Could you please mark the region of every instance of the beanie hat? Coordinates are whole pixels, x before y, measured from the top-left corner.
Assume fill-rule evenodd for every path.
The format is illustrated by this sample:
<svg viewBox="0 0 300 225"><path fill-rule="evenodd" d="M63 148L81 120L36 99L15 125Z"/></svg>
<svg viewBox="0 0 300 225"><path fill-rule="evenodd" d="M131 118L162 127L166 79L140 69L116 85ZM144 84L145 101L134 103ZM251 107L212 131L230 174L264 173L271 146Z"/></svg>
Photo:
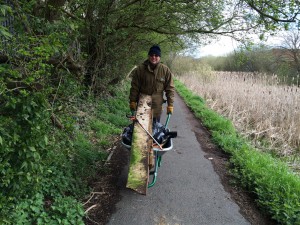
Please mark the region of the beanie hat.
<svg viewBox="0 0 300 225"><path fill-rule="evenodd" d="M149 50L148 55L157 54L155 55L161 56L161 50L159 46L160 45L153 45Z"/></svg>

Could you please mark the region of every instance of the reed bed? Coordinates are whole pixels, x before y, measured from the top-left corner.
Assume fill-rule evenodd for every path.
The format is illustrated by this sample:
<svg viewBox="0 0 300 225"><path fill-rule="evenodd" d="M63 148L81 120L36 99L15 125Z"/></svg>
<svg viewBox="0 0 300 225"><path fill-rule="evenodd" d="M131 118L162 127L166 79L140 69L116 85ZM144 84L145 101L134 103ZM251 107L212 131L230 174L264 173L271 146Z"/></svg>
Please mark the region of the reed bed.
<svg viewBox="0 0 300 225"><path fill-rule="evenodd" d="M268 76L264 74L237 72L210 72L210 74L202 75L196 72L190 72L177 78L186 85L191 90L204 98L210 108L231 120L238 131L252 140L255 146L265 151L271 151L280 156L288 156L288 158L295 158L300 149L300 88L296 86L289 86L279 85L279 79L275 76Z"/></svg>

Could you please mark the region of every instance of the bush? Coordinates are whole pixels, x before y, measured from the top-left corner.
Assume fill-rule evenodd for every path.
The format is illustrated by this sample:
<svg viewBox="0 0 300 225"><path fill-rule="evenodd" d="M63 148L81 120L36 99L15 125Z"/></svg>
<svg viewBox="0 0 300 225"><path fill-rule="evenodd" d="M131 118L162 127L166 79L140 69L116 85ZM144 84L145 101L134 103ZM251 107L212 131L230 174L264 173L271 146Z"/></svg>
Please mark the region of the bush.
<svg viewBox="0 0 300 225"><path fill-rule="evenodd" d="M102 168L108 153L104 150L112 145L113 136L121 134L121 126L127 122L125 116L117 120L112 114L121 115L124 111L127 97L125 92L127 85L120 89L118 97L103 96L97 99L84 95L85 90L77 76L64 69L53 68L46 62L50 55L64 54L65 47L55 35L60 35L56 34L36 38L30 37L24 42L18 40L17 44L19 48L18 55L23 57L10 57L14 60L9 64L1 64L0 91L0 187L0 218L1 224L83 224L84 211L80 200L89 190L88 183ZM98 104L104 107L100 115L98 111ZM119 105L114 107L114 103Z"/></svg>

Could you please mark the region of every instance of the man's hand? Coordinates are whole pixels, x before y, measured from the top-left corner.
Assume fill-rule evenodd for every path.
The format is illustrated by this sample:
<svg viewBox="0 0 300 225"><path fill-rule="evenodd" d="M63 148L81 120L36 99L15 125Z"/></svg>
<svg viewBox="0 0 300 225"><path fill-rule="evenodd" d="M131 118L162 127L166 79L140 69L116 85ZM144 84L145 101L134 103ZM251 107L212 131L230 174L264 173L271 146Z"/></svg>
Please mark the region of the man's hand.
<svg viewBox="0 0 300 225"><path fill-rule="evenodd" d="M173 112L173 106L168 106L167 109L167 114L172 114Z"/></svg>
<svg viewBox="0 0 300 225"><path fill-rule="evenodd" d="M129 106L131 111L136 111L137 103L135 102L130 102Z"/></svg>

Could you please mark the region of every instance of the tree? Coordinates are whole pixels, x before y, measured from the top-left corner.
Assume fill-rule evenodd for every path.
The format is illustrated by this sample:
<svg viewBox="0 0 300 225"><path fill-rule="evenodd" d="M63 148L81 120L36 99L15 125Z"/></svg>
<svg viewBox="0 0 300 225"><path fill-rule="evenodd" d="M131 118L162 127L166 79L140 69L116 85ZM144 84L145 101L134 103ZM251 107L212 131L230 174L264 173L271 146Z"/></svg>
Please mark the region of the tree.
<svg viewBox="0 0 300 225"><path fill-rule="evenodd" d="M33 34L49 34L49 32L57 31L69 33L72 40L80 43L81 51L85 56L85 83L92 90L103 90L107 84L113 84L121 80L124 73L133 64L137 62L140 57L154 42L163 45L163 52L166 53L187 47L192 42L200 43L210 39L214 35L227 35L239 39L251 33L263 33L267 31L274 31L291 23L299 22L299 0L275 0L271 2L267 0L204 0L200 1L192 0L92 0L81 1L77 0L72 1L58 0L45 1L39 0L33 1L11 0L20 22L25 26L28 33L31 29ZM24 20L24 11L28 16L29 20ZM72 46L68 49L72 52ZM73 46L71 41L68 45Z"/></svg>
<svg viewBox="0 0 300 225"><path fill-rule="evenodd" d="M300 30L292 30L285 34L282 39L283 39L281 47L284 51L282 53L282 58L288 62L289 62L290 66L294 68L297 72L299 75L300 73Z"/></svg>
<svg viewBox="0 0 300 225"><path fill-rule="evenodd" d="M107 77L102 69L106 67L108 61L113 61L117 60L123 65L128 64L133 57L128 57L128 52L139 52L143 49L148 49L149 45L154 42L163 44L168 43L172 43L183 48L187 46L190 40L194 42L200 42L211 35L224 35L233 36L239 38L242 32L262 32L265 30L273 30L285 23L290 23L298 20L298 15L299 7L294 1L284 2L278 0L270 4L269 1L235 1L223 0L216 1L210 0L200 1L185 1L181 0L165 1L118 1L100 2L106 4L99 8L94 6L97 1L91 5L86 18L93 26L85 26L91 30L86 30L85 34L93 35L87 40L95 40L90 43L90 46L97 46L96 52L89 46L90 54L95 57L90 59L89 68L93 68L93 65L103 65L90 72L93 77L87 76L87 83L94 85L95 77ZM92 71L99 71L95 73Z"/></svg>

